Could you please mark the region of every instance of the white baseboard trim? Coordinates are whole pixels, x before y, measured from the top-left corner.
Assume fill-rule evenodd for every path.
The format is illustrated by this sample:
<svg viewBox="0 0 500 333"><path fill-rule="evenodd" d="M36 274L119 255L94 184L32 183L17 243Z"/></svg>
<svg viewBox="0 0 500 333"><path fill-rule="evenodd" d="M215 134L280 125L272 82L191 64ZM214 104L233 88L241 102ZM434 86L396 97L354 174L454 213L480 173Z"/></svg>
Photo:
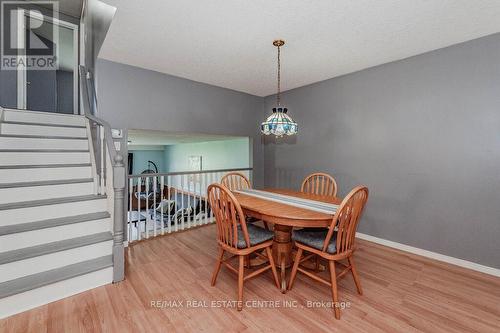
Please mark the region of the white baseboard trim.
<svg viewBox="0 0 500 333"><path fill-rule="evenodd" d="M449 256L426 250L395 242L365 234L357 232L355 237L365 240L414 254L433 259L451 264L484 273L498 277L500 277L500 269L495 268L464 260Z"/></svg>

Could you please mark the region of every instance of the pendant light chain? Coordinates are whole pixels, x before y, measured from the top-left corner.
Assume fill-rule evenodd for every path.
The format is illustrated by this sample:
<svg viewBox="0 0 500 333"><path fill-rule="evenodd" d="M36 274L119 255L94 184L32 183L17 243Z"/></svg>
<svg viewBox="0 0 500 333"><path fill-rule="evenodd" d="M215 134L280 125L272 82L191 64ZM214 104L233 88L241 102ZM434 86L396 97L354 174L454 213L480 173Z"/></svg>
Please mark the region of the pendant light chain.
<svg viewBox="0 0 500 333"><path fill-rule="evenodd" d="M278 64L277 81L277 105L280 106L280 98L281 78L280 71L281 73L280 55L280 47L282 47L278 45Z"/></svg>

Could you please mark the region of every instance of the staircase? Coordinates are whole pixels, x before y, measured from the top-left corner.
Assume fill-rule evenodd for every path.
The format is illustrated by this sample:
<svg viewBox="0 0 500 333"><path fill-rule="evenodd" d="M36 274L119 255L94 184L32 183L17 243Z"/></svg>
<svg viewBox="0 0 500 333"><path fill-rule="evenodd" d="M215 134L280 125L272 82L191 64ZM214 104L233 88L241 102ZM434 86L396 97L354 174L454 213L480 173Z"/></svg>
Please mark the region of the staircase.
<svg viewBox="0 0 500 333"><path fill-rule="evenodd" d="M30 309L113 281L113 223L110 214L110 203L106 195L98 194L97 187L96 169L89 137L90 130L87 119L83 116L4 109L0 109L0 318Z"/></svg>

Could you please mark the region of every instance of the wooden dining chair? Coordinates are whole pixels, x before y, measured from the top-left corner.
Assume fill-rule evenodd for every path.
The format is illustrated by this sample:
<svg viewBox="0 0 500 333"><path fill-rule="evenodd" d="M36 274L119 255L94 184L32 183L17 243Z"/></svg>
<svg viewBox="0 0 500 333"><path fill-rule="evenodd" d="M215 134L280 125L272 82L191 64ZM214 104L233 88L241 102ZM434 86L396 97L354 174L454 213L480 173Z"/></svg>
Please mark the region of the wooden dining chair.
<svg viewBox="0 0 500 333"><path fill-rule="evenodd" d="M289 282L288 289L291 291L298 271L318 281L331 287L332 296L334 304L335 317L340 320L340 310L338 301L337 280L350 271L352 275L359 294L362 295L362 290L359 278L353 258L355 250L355 236L360 217L362 213L368 197L368 188L361 186L357 186L347 195L338 208L334 216L331 224L328 230L322 232L306 231L302 230L294 231L292 237L298 250L296 255ZM330 277L329 281L301 267L301 263L312 258L314 256L318 256L327 261L329 265ZM336 262L346 268L338 274L335 272ZM312 254L302 257L304 250ZM341 260L347 260L347 263L341 262Z"/></svg>
<svg viewBox="0 0 500 333"><path fill-rule="evenodd" d="M301 188L301 192L320 195L331 196L335 197L337 193L337 184L335 180L331 175L324 173L313 173L306 177L302 183ZM320 232L326 230L326 228L304 228L305 230L310 231L315 231ZM318 273L320 269L319 257L315 257L315 269Z"/></svg>
<svg viewBox="0 0 500 333"><path fill-rule="evenodd" d="M222 263L230 270L238 275L238 302L237 307L238 311L242 311L243 299L243 282L265 272L271 269L276 286L279 288L279 281L271 249L274 234L270 231L254 225L246 223L245 216L239 203L229 189L223 185L219 184L211 184L208 188L208 199L216 220L217 232L217 237L219 252L216 265L211 282L214 287ZM244 258L253 253L267 260L269 264L254 271L244 276L245 265ZM238 258L239 263L238 270L228 262L235 257ZM227 251L230 255L228 258L224 259L224 255ZM258 253L265 249L266 255Z"/></svg>
<svg viewBox="0 0 500 333"><path fill-rule="evenodd" d="M335 197L337 193L337 184L335 180L331 175L324 173L313 173L305 178L301 186L301 192L314 194L318 195L331 196Z"/></svg>
<svg viewBox="0 0 500 333"><path fill-rule="evenodd" d="M221 184L227 187L229 190L234 191L243 190L252 188L251 184L248 178L244 174L237 172L230 172L226 174L221 178ZM258 222L261 220L251 217L247 217L247 223L253 223ZM269 230L268 224L264 221L262 221L265 228Z"/></svg>

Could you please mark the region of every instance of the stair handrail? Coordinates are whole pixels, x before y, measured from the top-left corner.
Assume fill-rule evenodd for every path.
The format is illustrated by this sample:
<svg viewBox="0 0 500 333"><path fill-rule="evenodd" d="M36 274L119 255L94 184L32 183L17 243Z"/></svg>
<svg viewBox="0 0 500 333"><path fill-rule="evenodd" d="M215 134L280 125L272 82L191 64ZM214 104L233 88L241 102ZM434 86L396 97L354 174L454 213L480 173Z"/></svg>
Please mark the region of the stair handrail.
<svg viewBox="0 0 500 333"><path fill-rule="evenodd" d="M81 65L79 66L80 78L80 83L82 95L83 111L84 111L83 115L90 120L98 124L104 128L105 134L104 139L105 139L109 154L110 154L112 166L116 166L116 157L118 156L122 157L117 153L112 137L111 127L108 122L93 115L92 110L97 110L97 98L96 94L95 85L91 84L92 94L92 98L94 106L93 109L90 102L91 97L88 92L89 86L88 81L93 81L93 79L90 72L86 70L85 66ZM122 160L124 158L119 158Z"/></svg>

